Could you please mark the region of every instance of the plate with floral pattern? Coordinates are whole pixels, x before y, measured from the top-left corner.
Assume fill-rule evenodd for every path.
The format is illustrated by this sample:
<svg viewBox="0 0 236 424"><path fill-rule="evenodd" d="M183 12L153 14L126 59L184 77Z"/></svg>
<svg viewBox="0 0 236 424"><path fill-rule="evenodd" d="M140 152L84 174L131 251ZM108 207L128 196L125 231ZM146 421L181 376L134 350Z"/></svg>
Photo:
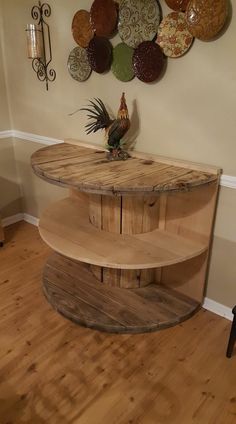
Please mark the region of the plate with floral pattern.
<svg viewBox="0 0 236 424"><path fill-rule="evenodd" d="M186 53L190 48L193 41L193 37L188 28L184 13L180 12L172 12L165 17L162 21L159 27L158 32L156 43L161 47L163 51L166 56L174 58L179 57Z"/></svg>
<svg viewBox="0 0 236 424"><path fill-rule="evenodd" d="M118 29L120 37L124 43L131 47L135 48L144 41L149 41L153 40L157 33L161 18L161 9L159 3L155 0L123 0L120 5L119 10L119 16Z"/></svg>
<svg viewBox="0 0 236 424"><path fill-rule="evenodd" d="M80 82L84 81L88 79L92 71L91 67L90 67L87 55L87 51L81 47L75 47L71 52L68 59L68 68L69 72L73 79Z"/></svg>

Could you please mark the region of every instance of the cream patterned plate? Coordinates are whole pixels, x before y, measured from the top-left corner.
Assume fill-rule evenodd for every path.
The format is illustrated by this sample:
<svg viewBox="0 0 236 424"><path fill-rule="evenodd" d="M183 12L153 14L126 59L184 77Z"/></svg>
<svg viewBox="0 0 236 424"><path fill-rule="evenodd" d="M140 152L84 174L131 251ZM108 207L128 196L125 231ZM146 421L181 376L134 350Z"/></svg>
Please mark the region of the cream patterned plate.
<svg viewBox="0 0 236 424"><path fill-rule="evenodd" d="M162 49L165 55L169 57L175 58L181 56L189 50L193 41L193 35L189 32L187 24L184 13L178 12L172 12L165 17L162 21L160 25L158 30L158 34L156 42Z"/></svg>
<svg viewBox="0 0 236 424"><path fill-rule="evenodd" d="M75 47L71 52L68 59L68 69L70 74L75 80L80 82L84 81L88 79L92 71L91 67L90 67L88 59L86 50L80 47Z"/></svg>
<svg viewBox="0 0 236 424"><path fill-rule="evenodd" d="M161 8L156 0L123 0L120 5L119 12L119 19L118 28L119 34L123 42L124 42L129 46L135 48L143 41L151 41L156 35L161 18Z"/></svg>

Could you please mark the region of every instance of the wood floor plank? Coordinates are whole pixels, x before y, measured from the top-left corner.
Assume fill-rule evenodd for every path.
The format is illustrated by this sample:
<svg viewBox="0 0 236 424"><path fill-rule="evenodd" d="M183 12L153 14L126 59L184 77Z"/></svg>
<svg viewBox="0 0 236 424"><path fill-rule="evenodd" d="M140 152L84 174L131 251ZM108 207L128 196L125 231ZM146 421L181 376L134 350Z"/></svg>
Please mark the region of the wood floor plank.
<svg viewBox="0 0 236 424"><path fill-rule="evenodd" d="M16 247L30 246L31 241L37 240L39 252L44 249L45 255L38 255L28 260L27 267L19 255L12 276L11 267L6 265L3 274L0 267L0 280L8 278L10 282L0 285L0 303L2 307L13 299L15 291L23 298L18 300L19 306L11 309L4 318L4 327L0 317L0 424L187 424L234 424L236 415L236 369L235 365L236 351L231 360L225 358L225 354L230 328L230 322L210 312L202 310L189 320L175 327L160 332L137 335L122 335L102 333L81 327L65 319L54 311L43 296L41 285L41 276L46 256L52 253L38 237L37 229L28 224L21 223L5 229L6 243L0 254L0 265L2 265L2 252L8 252L3 261L11 263L15 254L10 241L14 240ZM4 298L1 294L4 286Z"/></svg>

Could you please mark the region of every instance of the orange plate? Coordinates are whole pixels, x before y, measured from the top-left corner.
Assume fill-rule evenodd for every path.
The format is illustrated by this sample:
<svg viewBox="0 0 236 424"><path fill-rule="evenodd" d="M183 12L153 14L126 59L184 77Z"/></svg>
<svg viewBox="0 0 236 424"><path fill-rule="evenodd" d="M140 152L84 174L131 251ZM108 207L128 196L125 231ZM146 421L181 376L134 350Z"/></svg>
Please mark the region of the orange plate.
<svg viewBox="0 0 236 424"><path fill-rule="evenodd" d="M228 0L190 0L186 10L186 17L189 30L193 36L201 40L206 41L213 39L220 31L223 27L226 21L228 12Z"/></svg>
<svg viewBox="0 0 236 424"><path fill-rule="evenodd" d="M84 10L79 10L74 16L72 23L72 32L75 42L79 45L84 48L86 48L93 37L94 36L94 32L91 25L90 20L90 14L88 11Z"/></svg>

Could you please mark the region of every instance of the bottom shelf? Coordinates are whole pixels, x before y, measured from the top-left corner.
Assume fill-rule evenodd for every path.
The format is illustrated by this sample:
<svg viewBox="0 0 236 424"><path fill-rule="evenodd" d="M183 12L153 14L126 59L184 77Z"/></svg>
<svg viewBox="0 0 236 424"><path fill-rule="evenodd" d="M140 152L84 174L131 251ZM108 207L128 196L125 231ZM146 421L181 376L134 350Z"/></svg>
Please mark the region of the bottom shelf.
<svg viewBox="0 0 236 424"><path fill-rule="evenodd" d="M50 304L61 314L75 322L85 326L103 331L119 333L136 333L149 332L172 326L188 318L201 307L199 303L191 299L164 286L153 284L143 288L128 290L106 286L99 282L90 270L89 265L72 261L58 254L54 253L49 259L45 267L43 279L44 291L46 297Z"/></svg>

